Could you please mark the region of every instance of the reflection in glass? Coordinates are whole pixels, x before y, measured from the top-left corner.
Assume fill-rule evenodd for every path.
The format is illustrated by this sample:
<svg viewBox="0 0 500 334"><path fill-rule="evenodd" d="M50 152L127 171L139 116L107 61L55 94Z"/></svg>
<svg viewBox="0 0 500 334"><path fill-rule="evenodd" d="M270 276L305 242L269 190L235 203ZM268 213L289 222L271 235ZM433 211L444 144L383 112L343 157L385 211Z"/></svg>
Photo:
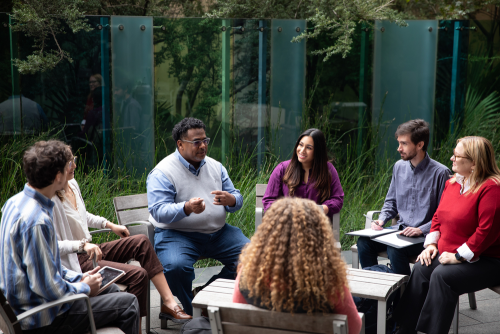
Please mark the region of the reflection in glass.
<svg viewBox="0 0 500 334"><path fill-rule="evenodd" d="M374 70L373 79L373 124L382 126L380 130L382 135L380 149L382 155L387 148L388 155L396 157L396 147L397 143L393 138L398 125L408 120L419 118L426 120L431 126L431 142L432 144L436 69L437 47L437 20L423 21L408 21L408 27L401 27L387 21L375 21L375 28ZM432 150L431 144L428 149Z"/></svg>
<svg viewBox="0 0 500 334"><path fill-rule="evenodd" d="M136 170L140 174L153 168L154 146L153 93L153 22L152 17L130 17L112 16L111 21L112 61L113 85L113 119L115 164L121 168L125 168L129 171Z"/></svg>
<svg viewBox="0 0 500 334"><path fill-rule="evenodd" d="M212 139L208 149L208 155L217 160L221 160L221 128L222 115L221 111L222 87L222 20L154 18L154 26L159 28L154 30L155 71L155 107L157 127L156 137L157 153L157 161L174 151L176 146L171 137L171 132L174 125L185 117L194 117L203 121L207 127L206 134ZM166 30L159 29L162 25Z"/></svg>

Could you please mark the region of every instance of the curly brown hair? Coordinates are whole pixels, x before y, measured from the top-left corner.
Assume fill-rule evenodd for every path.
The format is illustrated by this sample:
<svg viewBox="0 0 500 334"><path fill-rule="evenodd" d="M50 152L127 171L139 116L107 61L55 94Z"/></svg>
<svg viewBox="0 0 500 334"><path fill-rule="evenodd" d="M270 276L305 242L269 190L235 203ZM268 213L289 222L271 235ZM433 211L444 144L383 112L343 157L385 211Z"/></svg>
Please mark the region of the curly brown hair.
<svg viewBox="0 0 500 334"><path fill-rule="evenodd" d="M331 300L340 301L344 298L344 288L347 284L345 264L341 258L339 249L335 247L335 241L330 221L313 201L299 198L287 197L275 202L266 212L262 223L240 255L240 287L249 291L249 297L259 298L262 306L277 311L294 312L299 304L306 313L318 312L331 313L335 308L335 303Z"/></svg>

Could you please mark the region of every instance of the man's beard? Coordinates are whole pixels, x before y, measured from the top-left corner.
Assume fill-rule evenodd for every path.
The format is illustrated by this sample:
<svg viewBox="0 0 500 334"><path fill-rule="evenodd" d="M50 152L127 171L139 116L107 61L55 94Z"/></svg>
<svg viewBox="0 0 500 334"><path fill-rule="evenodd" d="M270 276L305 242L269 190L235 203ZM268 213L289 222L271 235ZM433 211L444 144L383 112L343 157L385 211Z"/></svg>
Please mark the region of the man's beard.
<svg viewBox="0 0 500 334"><path fill-rule="evenodd" d="M415 150L409 153L404 157L401 158L405 161L413 160L412 159L416 157L417 153L417 151Z"/></svg>

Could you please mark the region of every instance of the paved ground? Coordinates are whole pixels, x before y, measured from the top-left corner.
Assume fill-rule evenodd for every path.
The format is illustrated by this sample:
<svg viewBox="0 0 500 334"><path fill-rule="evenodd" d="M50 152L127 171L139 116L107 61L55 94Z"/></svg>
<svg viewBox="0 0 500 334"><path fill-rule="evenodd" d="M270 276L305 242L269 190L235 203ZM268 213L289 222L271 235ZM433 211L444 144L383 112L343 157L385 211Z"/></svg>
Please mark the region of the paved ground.
<svg viewBox="0 0 500 334"><path fill-rule="evenodd" d="M477 306L477 310L471 310L468 303L468 296L463 294L460 298L459 334L496 334L500 333L500 296L490 290L483 290L476 293ZM160 328L160 320L158 319L160 300L159 295L153 285L151 285L151 323L152 333L164 334L171 333L179 333L181 325L177 325L169 322L169 327L166 331ZM195 286L203 285L212 275L218 273L222 267L214 267L205 269L195 269L196 278L193 284ZM343 256L346 262L350 266L351 262L351 252L343 252ZM389 260L380 258L379 263L387 263ZM143 333L146 333L145 328L143 323Z"/></svg>

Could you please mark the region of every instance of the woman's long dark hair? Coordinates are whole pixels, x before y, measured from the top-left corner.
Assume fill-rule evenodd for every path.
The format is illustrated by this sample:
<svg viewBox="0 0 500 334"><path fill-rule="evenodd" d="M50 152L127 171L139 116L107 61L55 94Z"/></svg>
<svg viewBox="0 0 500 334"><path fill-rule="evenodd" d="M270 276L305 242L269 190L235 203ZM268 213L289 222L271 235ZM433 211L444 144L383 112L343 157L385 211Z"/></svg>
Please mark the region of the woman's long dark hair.
<svg viewBox="0 0 500 334"><path fill-rule="evenodd" d="M332 177L328 168L328 157L325 137L322 131L314 127L303 132L299 137L295 145L291 161L284 174L283 181L289 187L289 196L294 196L296 188L298 187L301 181L301 176L302 166L298 159L297 152L297 148L301 140L305 136L309 136L313 139L314 145L314 156L312 168L312 172L309 178L312 177L315 183L314 188L319 192L319 202L321 203L327 200L331 196L330 189Z"/></svg>

